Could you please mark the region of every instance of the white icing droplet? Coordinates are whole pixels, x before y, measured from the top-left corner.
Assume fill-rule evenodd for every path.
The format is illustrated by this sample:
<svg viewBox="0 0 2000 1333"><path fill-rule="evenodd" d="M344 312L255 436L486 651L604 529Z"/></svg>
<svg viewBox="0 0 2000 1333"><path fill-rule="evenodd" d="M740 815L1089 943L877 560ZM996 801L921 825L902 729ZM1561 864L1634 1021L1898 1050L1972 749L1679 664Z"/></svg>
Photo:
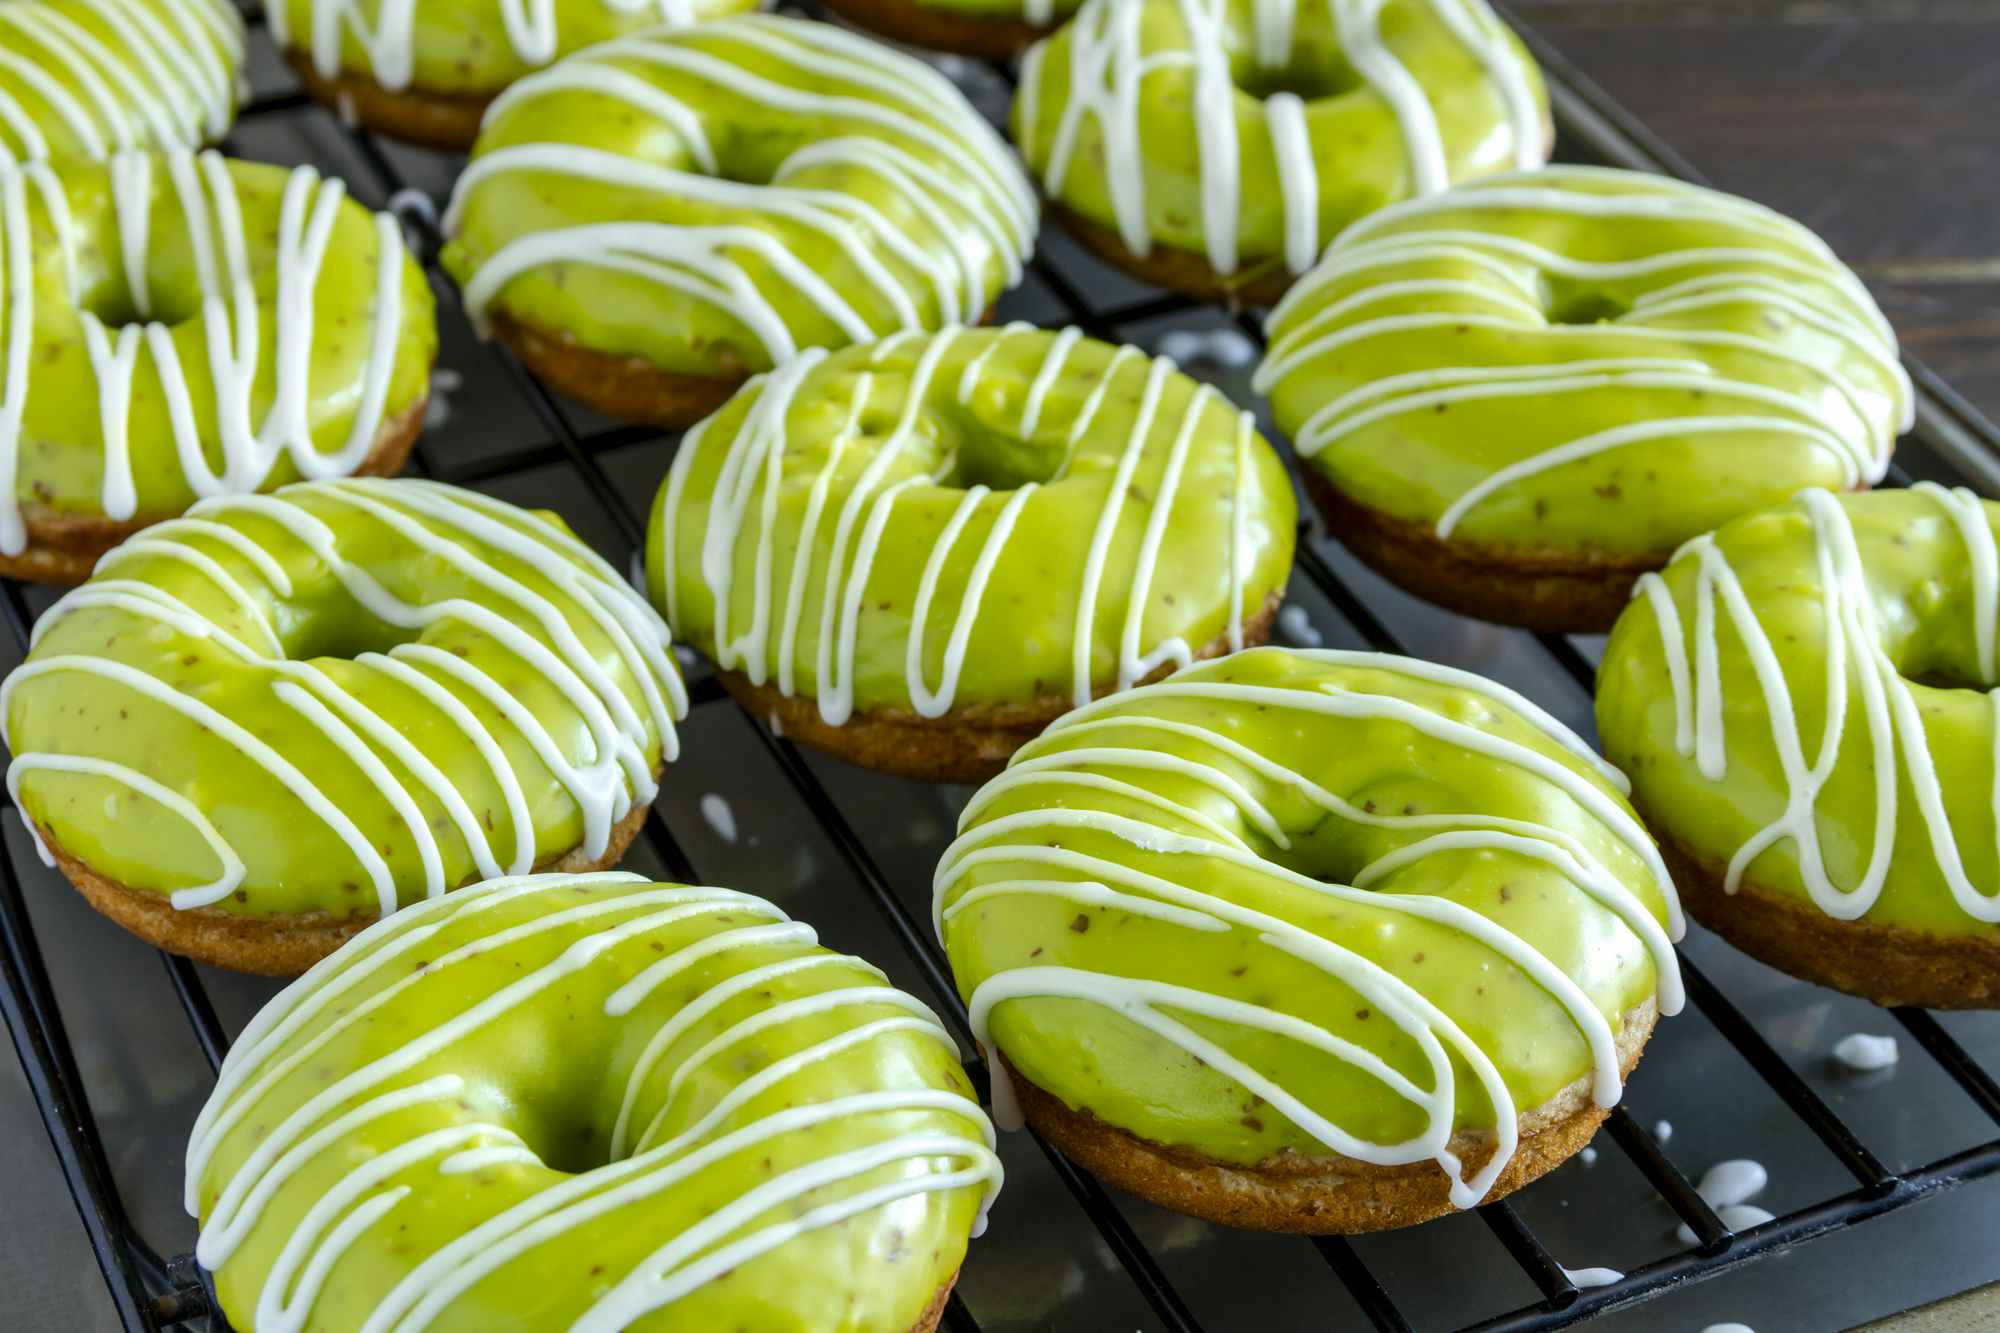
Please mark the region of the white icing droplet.
<svg viewBox="0 0 2000 1333"><path fill-rule="evenodd" d="M1701 1333L1755 1333L1754 1329L1742 1323L1733 1321L1713 1324L1706 1326Z"/></svg>
<svg viewBox="0 0 2000 1333"><path fill-rule="evenodd" d="M463 388L463 379L459 372L439 366L431 375L429 396L425 411L423 428L427 433L443 428L450 420L452 408L450 396Z"/></svg>
<svg viewBox="0 0 2000 1333"><path fill-rule="evenodd" d="M1718 1217L1727 1228L1733 1232L1746 1231L1774 1219L1774 1214L1757 1206L1745 1204L1736 1204L1717 1209ZM1683 1224L1675 1232L1682 1244L1691 1245L1695 1243L1697 1238L1689 1226Z"/></svg>
<svg viewBox="0 0 2000 1333"><path fill-rule="evenodd" d="M698 656L692 647L683 643L676 643L672 648L677 661L684 670L693 670L699 663ZM639 558L635 555L635 561Z"/></svg>
<svg viewBox="0 0 2000 1333"><path fill-rule="evenodd" d="M1598 1158L1598 1152L1594 1147L1586 1146L1577 1154L1583 1166L1587 1167L1594 1166Z"/></svg>
<svg viewBox="0 0 2000 1333"><path fill-rule="evenodd" d="M1894 1036L1880 1036L1856 1032L1842 1039L1833 1047L1833 1056L1842 1065L1855 1072L1874 1072L1893 1067L1899 1060L1899 1046Z"/></svg>
<svg viewBox="0 0 2000 1333"><path fill-rule="evenodd" d="M1158 354L1172 360L1184 370L1197 366L1209 366L1229 370L1243 369L1257 359L1257 348L1240 329L1226 325L1210 329L1177 328L1164 333L1156 342L1155 349Z"/></svg>
<svg viewBox="0 0 2000 1333"><path fill-rule="evenodd" d="M739 837L733 809L726 798L716 793L707 793L700 799L699 808L703 818L724 842L734 845Z"/></svg>
<svg viewBox="0 0 2000 1333"><path fill-rule="evenodd" d="M1674 1132L1674 1126L1669 1120L1660 1119L1653 1128L1653 1134L1657 1143L1663 1146L1671 1140Z"/></svg>
<svg viewBox="0 0 2000 1333"><path fill-rule="evenodd" d="M1287 605L1278 612L1277 622L1280 633L1291 643L1309 648L1322 646L1324 641L1322 634L1312 623L1304 608L1297 605Z"/></svg>
<svg viewBox="0 0 2000 1333"><path fill-rule="evenodd" d="M1721 1209L1728 1206L1743 1204L1763 1191L1768 1183L1768 1172L1761 1163L1748 1159L1730 1159L1715 1164L1703 1176L1697 1188L1699 1194L1712 1208Z"/></svg>
<svg viewBox="0 0 2000 1333"><path fill-rule="evenodd" d="M1624 1275L1621 1271L1605 1267L1592 1267L1575 1270L1571 1270L1565 1267L1562 1271L1575 1286L1585 1289L1609 1285L1622 1280Z"/></svg>

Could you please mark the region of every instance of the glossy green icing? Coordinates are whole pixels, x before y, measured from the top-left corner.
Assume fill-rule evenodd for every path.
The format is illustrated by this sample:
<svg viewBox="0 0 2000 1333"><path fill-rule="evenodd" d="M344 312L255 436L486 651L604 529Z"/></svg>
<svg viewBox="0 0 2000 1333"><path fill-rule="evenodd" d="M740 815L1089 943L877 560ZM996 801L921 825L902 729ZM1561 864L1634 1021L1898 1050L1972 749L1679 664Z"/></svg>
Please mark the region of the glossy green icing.
<svg viewBox="0 0 2000 1333"><path fill-rule="evenodd" d="M1033 196L1003 144L948 81L915 59L826 24L767 16L743 16L634 38L585 53L515 86L490 114L446 221L445 265L466 290L474 317L503 314L601 353L636 356L670 373L735 378L786 360L800 347L838 346L905 328L977 321L1017 271L1033 237Z"/></svg>
<svg viewBox="0 0 2000 1333"><path fill-rule="evenodd" d="M370 78L392 88L446 96L491 97L519 78L560 57L604 41L669 22L687 22L760 8L760 0L641 0L632 4L607 0L371 0L284 0L272 9L274 33L282 44L334 71ZM319 37L323 27L336 36Z"/></svg>
<svg viewBox="0 0 2000 1333"><path fill-rule="evenodd" d="M244 50L243 25L236 6L221 0L9 0L0 27L0 160L100 160L121 149L148 147L195 147L221 138L233 117Z"/></svg>
<svg viewBox="0 0 2000 1333"><path fill-rule="evenodd" d="M1430 524L1450 539L1529 550L1664 558L1685 539L1809 486L1840 489L1878 478L1911 401L1888 326L1856 278L1807 229L1749 202L1647 174L1567 167L1469 184L1365 219L1344 235L1273 314L1271 354L1258 376L1278 421L1313 468L1349 498L1393 516ZM1453 506L1510 467L1540 469L1507 478L1458 515Z"/></svg>
<svg viewBox="0 0 2000 1333"><path fill-rule="evenodd" d="M1863 574L1856 581L1873 633L1844 639L1845 670L1830 678L1827 658L1835 642L1822 598L1825 586L1810 509L1798 502L1738 518L1675 558L1658 585L1677 609L1684 644L1694 652L1710 637L1697 623L1697 583L1703 562L1727 562L1771 647L1777 677L1761 682L1745 639L1717 594L1715 719L1724 767L1705 777L1694 750L1695 718L1681 746L1677 726L1677 694L1664 653L1661 620L1645 594L1616 623L1598 678L1597 716L1606 751L1633 775L1636 798L1656 827L1701 856L1726 866L1753 837L1786 814L1793 790L1779 740L1795 728L1804 763L1830 764L1814 798L1800 785L1828 878L1844 892L1862 885L1878 845L1879 777L1889 776L1894 796L1886 870L1865 921L1949 936L1992 936L1997 929L1956 902L1938 860L1940 837L1979 894L1990 895L2000 883L1995 824L1996 738L1991 619L1996 599L1989 534L1983 559L1933 488L1839 496ZM1809 902L1800 841L1782 837L1746 864L1746 891ZM1922 733L1896 722L1890 750L1876 748L1892 734L1871 725L1862 674L1872 660L1900 679ZM2000 506L1961 493L1956 500L1975 524L2000 531ZM1845 683L1844 725L1833 719L1831 678ZM1923 797L1934 799L1949 823L1942 830L1923 809ZM1910 752L1925 755L1934 778L1918 777ZM1785 691L1780 705L1766 689Z"/></svg>
<svg viewBox="0 0 2000 1333"><path fill-rule="evenodd" d="M238 1044L190 1144L189 1205L204 1221L202 1252L233 1326L248 1333L273 1327L267 1282L304 1309L299 1327L354 1330L409 1313L395 1286L430 1260L404 1296L451 1290L438 1251L477 1232L466 1257L502 1258L419 1323L434 1333L586 1326L674 1333L906 1333L962 1260L983 1187L940 1179L971 1167L998 1182L986 1123L944 1030L869 964L822 949L770 904L726 890L643 884L636 877L547 876L481 885L381 922L277 997ZM677 1301L578 1326L596 1302L636 1274L669 1270L672 1243L694 1239L684 1263L900 1181L903 1197L733 1261ZM272 1274L291 1244L296 1268L327 1234L306 1219L336 1188L369 1180L356 1199L393 1201L357 1234L324 1246L331 1264L297 1287ZM786 1173L920 1135L931 1142L807 1192L789 1187ZM871 1094L885 1104L758 1136L764 1121ZM612 998L649 967L668 973L627 1011ZM272 1188L254 1215L231 1211L260 1179ZM497 1148L499 1159L442 1170L455 1153ZM296 1170L268 1170L280 1151L312 1143ZM533 1217L546 1216L535 1244L518 1244L512 1234ZM853 991L845 1002L808 1011L813 997ZM389 1110L375 1100L400 1094L413 1104Z"/></svg>
<svg viewBox="0 0 2000 1333"><path fill-rule="evenodd" d="M1352 220L1425 189L1545 160L1547 105L1539 73L1521 45L1480 0L1392 0L1379 4L1238 0L1095 0L1028 54L1012 114L1013 134L1030 169L1059 203L1145 255L1153 244L1215 259L1218 221L1233 238L1237 275L1244 281L1286 265L1289 232L1303 228L1295 272ZM1285 161L1278 147L1276 98L1299 100L1300 160ZM1207 158L1233 158L1227 171Z"/></svg>
<svg viewBox="0 0 2000 1333"><path fill-rule="evenodd" d="M108 556L93 579L41 617L34 649L3 690L19 805L46 838L99 874L140 892L166 894L214 884L233 853L244 871L218 907L247 918L313 912L352 916L480 878L475 846L437 788L461 795L483 852L502 868L525 870L584 841L586 802L614 818L629 799L647 799L673 727L660 727L650 699L679 697L664 630L643 602L553 514L533 513L428 482L346 481L301 484L271 497L237 497L198 506L192 518L159 525ZM151 781L211 820L216 841L144 785ZM382 738L402 736L438 773L432 783ZM590 714L609 707L616 745L596 739ZM381 767L371 772L333 733L346 729ZM301 689L347 722L343 729L297 703ZM392 625L368 581L402 605ZM306 788L353 826L350 834L314 805ZM601 671L610 688L597 692L576 672ZM119 771L56 771L48 765L79 762ZM457 720L436 694L453 697L468 715ZM427 693L396 666L410 668L437 688ZM243 733L269 749L269 760L255 756ZM634 775L617 761L617 746L628 747ZM278 777L281 764L300 775L290 787ZM361 847L382 858L378 878Z"/></svg>
<svg viewBox="0 0 2000 1333"><path fill-rule="evenodd" d="M982 990L1028 968L1165 983L1309 1024L1376 1057L1429 1093L1438 1087L1416 1039L1373 999L1266 926L1239 923L1211 931L1145 914L1148 903L1255 911L1379 967L1449 1016L1492 1062L1519 1112L1539 1105L1593 1068L1578 1022L1528 973L1464 929L1391 910L1399 900L1457 903L1533 948L1574 982L1612 1029L1661 984L1639 935L1561 870L1514 847L1437 847L1344 897L1322 887L1350 883L1375 860L1432 835L1510 820L1540 848L1568 838L1637 899L1637 911L1668 921L1668 888L1649 867L1650 845L1608 777L1494 692L1409 673L1431 669L1408 659L1267 649L1249 650L1072 713L1024 749L970 804L936 882L945 944L959 989L979 1014ZM1000 1000L990 1013L992 1042L1036 1085L1126 1131L1231 1163L1254 1163L1285 1151L1325 1155L1327 1147L1221 1069L1096 999L1040 993ZM1410 1139L1426 1128L1426 1113L1357 1065L1295 1039L1166 1001L1165 1012L1350 1134L1380 1145ZM1492 1129L1495 1106L1455 1051L1449 1130ZM1021 883L1054 880L1136 896L1139 905L1019 891ZM1499 758L1465 744L1464 735L1513 747ZM1361 716L1309 711L1328 700ZM1404 706L1417 721L1375 713ZM1530 769L1542 761L1570 785Z"/></svg>
<svg viewBox="0 0 2000 1333"><path fill-rule="evenodd" d="M193 226L166 157L154 157L133 200L145 200L141 254L127 255L111 167L77 163L63 168L55 195L66 203L67 225L50 213L48 194L31 186L23 191L34 272L32 335L14 489L21 505L62 514L104 514L107 428L103 403L124 397L100 375L84 327L93 316L106 327L107 348L134 324L162 325L174 353L164 364L148 335L136 343L127 426L136 517L147 520L179 514L199 497L174 434L181 387L185 383L187 420L210 470L222 473L227 455L217 404L237 402L236 371L213 358L217 348L255 355L247 428L277 440L268 422L282 373L277 351L282 332L309 333L305 410L313 450L328 455L345 447L363 405L379 323L378 286L382 236L373 213L347 200L335 212L309 311L281 290L280 218L293 169L231 159L223 164L241 226L235 237L255 302L255 338L233 348L210 327L218 317L241 338L228 259L233 230L198 158L192 165L201 226ZM437 344L433 297L415 261L401 252L400 309L380 416L391 421L424 399ZM288 441L257 482L268 489L301 476ZM211 264L220 301L205 309L202 267ZM142 313L131 276L142 274L151 302ZM0 315L0 346L19 326Z"/></svg>
<svg viewBox="0 0 2000 1333"><path fill-rule="evenodd" d="M1074 692L1081 599L1093 595L1084 676L1095 693L1117 686L1130 661L1121 651L1136 604L1135 653L1149 655L1174 640L1196 651L1229 634L1233 605L1248 619L1283 589L1292 557L1296 503L1282 463L1222 396L1135 350L1020 325L887 339L753 382L685 440L655 504L648 539L648 588L681 637L721 663L822 702L844 681L858 710L912 708L909 647L926 572L955 517L961 525L937 569L920 642L921 688L936 689L949 660L963 662L953 706L1014 703ZM965 606L975 609L960 650L950 653L955 626ZM852 598L848 615L823 621L828 596ZM861 538L879 511L874 558L863 562ZM726 595L728 652L717 637L717 596ZM779 671L788 648L793 674L787 684ZM1101 530L1100 576L1089 576ZM975 582L988 548L983 596ZM1016 501L1010 532L997 526Z"/></svg>

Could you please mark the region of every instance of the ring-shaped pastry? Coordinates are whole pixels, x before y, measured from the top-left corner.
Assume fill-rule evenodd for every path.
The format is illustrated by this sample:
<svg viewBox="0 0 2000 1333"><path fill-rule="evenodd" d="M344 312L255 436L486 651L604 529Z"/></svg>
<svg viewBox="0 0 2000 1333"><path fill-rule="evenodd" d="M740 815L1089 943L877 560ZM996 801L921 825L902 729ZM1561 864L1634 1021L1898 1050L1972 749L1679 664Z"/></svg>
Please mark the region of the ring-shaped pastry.
<svg viewBox="0 0 2000 1333"><path fill-rule="evenodd" d="M1037 205L1007 147L951 83L920 61L828 24L754 14L608 42L522 81L497 101L447 214L445 264L464 289L470 315L514 348L542 378L610 416L683 427L718 407L749 375L789 360L802 351L981 320L1001 289L1017 280L1034 238Z"/></svg>
<svg viewBox="0 0 2000 1333"><path fill-rule="evenodd" d="M266 10L273 39L311 95L370 130L441 149L462 151L472 146L491 100L516 80L568 54L600 42L665 24L685 24L760 7L762 0L273 0Z"/></svg>
<svg viewBox="0 0 2000 1333"><path fill-rule="evenodd" d="M1533 60L1482 0L1328 0L1090 0L1066 26L1027 52L1012 113L1014 137L1062 221L1091 249L1138 277L1200 298L1269 305L1311 265L1324 246L1353 220L1394 201L1438 191L1456 181L1543 164L1552 138L1545 91Z"/></svg>
<svg viewBox="0 0 2000 1333"><path fill-rule="evenodd" d="M396 907L498 874L614 865L644 816L687 704L662 623L630 586L554 517L427 481L342 480L208 502L117 547L93 576L38 619L31 652L0 688L11 793L43 850L97 909L158 946L237 970L294 975Z"/></svg>
<svg viewBox="0 0 2000 1333"><path fill-rule="evenodd" d="M1808 228L1747 200L1649 174L1596 168L1563 167L1483 181L1396 206L1356 223L1272 313L1270 350L1254 381L1306 464L1304 476L1336 536L1376 569L1425 598L1473 616L1550 632L1602 632L1618 616L1639 573L1662 566L1679 544L1746 511L1781 502L1802 487L1855 488L1879 480L1914 404L1892 331L1864 286Z"/></svg>
<svg viewBox="0 0 2000 1333"><path fill-rule="evenodd" d="M1166 1206L1231 1225L1310 1234L1403 1226L1506 1194L1583 1148L1615 1101L1658 1016L1679 1009L1678 906L1660 855L1622 795L1624 780L1572 733L1513 691L1470 674L1399 656L1264 648L1205 663L1062 717L970 801L935 877L935 923L995 1078L995 1119L1006 1126L1016 1113L1112 1184Z"/></svg>
<svg viewBox="0 0 2000 1333"><path fill-rule="evenodd" d="M716 662L730 691L781 732L868 767L936 780L980 780L1063 710L1188 662L1263 641L1289 575L1296 508L1286 470L1245 413L1159 359L1081 336L1013 326L898 337L828 355L813 352L756 381L684 439L656 502L648 542L648 588L680 636Z"/></svg>
<svg viewBox="0 0 2000 1333"><path fill-rule="evenodd" d="M437 340L431 292L392 217L370 213L310 166L289 169L182 151L120 154L107 164L0 165L0 574L74 584L116 542L207 497L266 489L297 479L398 471L421 427Z"/></svg>
<svg viewBox="0 0 2000 1333"><path fill-rule="evenodd" d="M0 7L0 162L104 160L121 150L195 148L221 140L234 121L244 52L244 28L238 8L225 0L13 0Z"/></svg>
<svg viewBox="0 0 2000 1333"><path fill-rule="evenodd" d="M265 1006L231 1049L188 1145L186 1208L203 1222L197 1250L234 1328L247 1332L571 1329L581 1333L819 1332L831 1328L930 1333L1002 1177L992 1133L939 1019L870 964L817 947L814 932L762 899L728 889L651 884L631 875L547 875L492 881L416 906L374 926Z"/></svg>
<svg viewBox="0 0 2000 1333"><path fill-rule="evenodd" d="M1607 753L1634 775L1635 799L1669 857L1693 915L1747 952L1792 974L1890 1005L2000 1007L2000 860L1994 794L2000 781L2000 679L1995 617L2000 615L2000 505L1924 482L1913 488L1844 496L1806 490L1790 504L1743 517L1689 543L1662 574L1648 574L1613 632L1598 678L1597 717Z"/></svg>

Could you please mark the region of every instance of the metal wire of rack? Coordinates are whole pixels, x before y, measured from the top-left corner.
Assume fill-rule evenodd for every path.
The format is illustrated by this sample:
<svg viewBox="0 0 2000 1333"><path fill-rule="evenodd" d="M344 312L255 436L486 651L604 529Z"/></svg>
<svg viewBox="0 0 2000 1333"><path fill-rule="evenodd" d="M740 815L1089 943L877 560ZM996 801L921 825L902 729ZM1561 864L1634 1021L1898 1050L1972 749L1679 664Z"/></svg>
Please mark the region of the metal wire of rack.
<svg viewBox="0 0 2000 1333"><path fill-rule="evenodd" d="M2000 1080L1928 1011L1895 1009L1894 1021L1976 1108L1993 1135L1904 1170L1887 1165L1693 959L1682 957L1691 1002L1852 1184L1746 1231L1734 1233L1627 1107L1613 1109L1604 1131L1660 1202L1693 1234L1693 1242L1603 1285L1580 1288L1511 1199L1484 1205L1476 1215L1537 1294L1532 1300L1461 1325L1466 1330L1547 1330L1634 1306L2000 1171ZM163 1256L132 1221L96 1118L14 859L0 858L0 1011L122 1328L228 1329L191 1254ZM632 497L606 464L619 451L660 441L660 432L632 426L590 427L504 353L494 356L507 389L538 427L538 438L447 461L420 440L412 470L455 484L490 487L552 466L570 475L603 507L626 551L641 547L646 496ZM752 721L743 727L784 781L783 793L819 830L968 1053L973 1040L940 947L885 870L867 835L812 762L792 743ZM1569 157L1699 179L1697 173L1524 25L1515 23L1548 76L1560 138ZM1096 1180L1037 1139L1046 1167L1162 1329L1188 1333L1209 1327L1125 1212ZM1920 475L1951 475L2000 496L2000 431L1921 364L1909 363L1920 396L1918 425L1905 446ZM1201 309L1177 295L1142 294L1106 304L1046 251L1030 267L1061 319L1098 336L1122 341L1122 330ZM1411 651L1364 590L1338 570L1317 523L1302 523L1297 571L1366 646L1385 652ZM259 95L242 109L238 130L297 117L321 117L371 175L370 190L390 200L410 199L408 174L376 138L323 112L297 91ZM1352 1240L1326 1236L1310 1243L1367 1326L1389 1333L1413 1329L1412 1319ZM231 1040L200 967L161 952L165 974L212 1076ZM657 809L643 834L647 857L679 880L702 881L682 838ZM438 235L425 209L400 212L441 296L441 320L464 320L437 263ZM1536 651L1588 696L1594 671L1587 642L1536 635ZM0 580L0 610L17 651L26 652L35 610L22 584ZM698 714L734 708L712 676L691 680L691 709ZM962 1291L946 1308L943 1328L969 1333L982 1327ZM1261 325L1250 313L1229 312L1233 326L1261 347ZM1912 473L1899 463L1890 484L1908 484ZM983 1094L985 1077L974 1053L969 1064Z"/></svg>

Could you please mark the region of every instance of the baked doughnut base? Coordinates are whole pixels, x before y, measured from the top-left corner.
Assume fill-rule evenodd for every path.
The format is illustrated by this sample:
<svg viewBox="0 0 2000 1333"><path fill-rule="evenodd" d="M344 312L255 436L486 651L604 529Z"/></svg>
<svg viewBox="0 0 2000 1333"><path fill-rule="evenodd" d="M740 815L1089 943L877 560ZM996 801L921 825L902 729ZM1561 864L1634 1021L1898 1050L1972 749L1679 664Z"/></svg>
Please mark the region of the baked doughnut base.
<svg viewBox="0 0 2000 1333"><path fill-rule="evenodd" d="M1274 305L1298 277L1276 259L1255 271L1219 275L1205 256L1158 243L1143 257L1131 252L1117 232L1088 220L1054 199L1045 199L1044 208L1082 245L1110 265L1146 283L1185 295L1198 301L1220 303L1233 308Z"/></svg>
<svg viewBox="0 0 2000 1333"><path fill-rule="evenodd" d="M173 517L165 513L121 521L103 516L53 511L32 505L22 507L28 542L18 556L0 555L0 576L47 584L76 585L88 578L98 560L112 548L149 525ZM354 475L394 476L401 471L423 426L428 394L399 415L386 421L373 447Z"/></svg>
<svg viewBox="0 0 2000 1333"><path fill-rule="evenodd" d="M1636 582L1643 573L1663 567L1672 554L1642 555L1493 545L1438 537L1432 524L1393 516L1353 500L1326 479L1308 460L1299 471L1331 534L1368 566L1417 597L1473 618L1548 633L1607 632L1630 599Z"/></svg>
<svg viewBox="0 0 2000 1333"><path fill-rule="evenodd" d="M1812 903L1772 893L1747 880L1733 896L1724 891L1726 864L1695 852L1648 819L1688 913L1744 953L1793 976L1888 1006L1918 1006L1937 1009L2000 1009L2000 936L1946 937L1860 920L1843 921L1827 916Z"/></svg>
<svg viewBox="0 0 2000 1333"><path fill-rule="evenodd" d="M1188 1150L1152 1142L1105 1123L1086 1110L1076 1110L1025 1078L1001 1055L1026 1121L1073 1160L1119 1190L1193 1217L1244 1229L1314 1235L1349 1234L1400 1228L1459 1211L1449 1197L1449 1179L1433 1161L1383 1167L1336 1155L1308 1156L1289 1152L1250 1167L1220 1163ZM1584 1147L1609 1113L1590 1098L1590 1075L1583 1076L1547 1102L1521 1115L1518 1147L1483 1202L1495 1201L1545 1174ZM1626 1013L1617 1041L1621 1070L1629 1076L1656 1024L1657 1003L1651 998ZM1470 1175L1491 1158L1496 1145L1490 1132L1459 1132L1448 1145Z"/></svg>
<svg viewBox="0 0 2000 1333"><path fill-rule="evenodd" d="M825 8L851 23L879 35L914 46L992 60L1008 60L1053 30L1056 25L1040 26L1022 20L964 14L926 7L908 0L825 0Z"/></svg>
<svg viewBox="0 0 2000 1333"><path fill-rule="evenodd" d="M310 96L368 129L414 144L450 151L468 151L475 142L491 96L426 92L420 89L390 90L366 76L342 73L326 79L318 74L308 54L286 48L282 54Z"/></svg>
<svg viewBox="0 0 2000 1333"><path fill-rule="evenodd" d="M816 698L800 695L786 696L772 684L755 685L740 671L722 670L718 678L740 705L779 735L798 740L832 756L871 770L925 781L977 784L999 775L1015 752L1075 705L1068 695L1045 694L1024 703L970 705L930 719L905 709L879 709L855 713L844 725L831 726L821 718ZM1282 598L1275 595L1242 627L1245 648L1265 644ZM1221 656L1230 651L1227 638L1218 638L1195 653L1198 660ZM1170 663L1138 683L1149 683L1171 673Z"/></svg>
<svg viewBox="0 0 2000 1333"><path fill-rule="evenodd" d="M97 911L148 942L171 953L230 970L277 977L298 976L379 918L376 912L341 917L320 911L267 919L239 916L213 906L179 910L164 895L136 890L107 879L63 850L53 839L48 829L37 823L37 832L67 879ZM605 855L590 859L579 848L535 866L536 872L585 873L616 867L650 811L650 804L639 803L612 828Z"/></svg>
<svg viewBox="0 0 2000 1333"><path fill-rule="evenodd" d="M941 1286L911 1329L909 1333L933 1333L940 1323L960 1274L955 1271Z"/></svg>

